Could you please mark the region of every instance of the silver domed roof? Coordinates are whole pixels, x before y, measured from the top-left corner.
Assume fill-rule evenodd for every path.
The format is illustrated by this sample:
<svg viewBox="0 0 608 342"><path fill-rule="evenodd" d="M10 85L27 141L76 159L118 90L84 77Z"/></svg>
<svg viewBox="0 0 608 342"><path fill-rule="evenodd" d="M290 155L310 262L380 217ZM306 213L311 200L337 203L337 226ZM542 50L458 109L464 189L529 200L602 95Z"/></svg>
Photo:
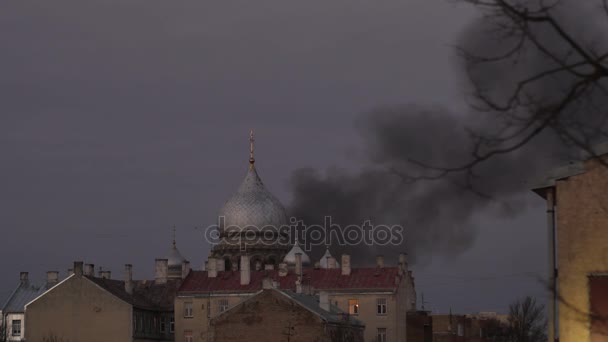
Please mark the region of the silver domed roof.
<svg viewBox="0 0 608 342"><path fill-rule="evenodd" d="M242 229L248 226L254 226L260 229L266 226L274 226L277 230L283 225L287 225L287 220L285 210L283 206L265 187L252 163L245 178L234 195L226 202L219 212L219 216L224 218L224 224L219 224L221 231L226 227L235 226Z"/></svg>
<svg viewBox="0 0 608 342"><path fill-rule="evenodd" d="M329 250L329 247L327 247L325 252L320 261L319 261L321 269L322 268L328 268L328 261L327 259L332 256ZM336 267L339 268L340 266L340 265L336 259Z"/></svg>
<svg viewBox="0 0 608 342"><path fill-rule="evenodd" d="M180 266L181 268L183 261L187 260L181 255L181 254L177 248L175 238L172 243L171 251L170 252L167 258L168 260L168 266Z"/></svg>
<svg viewBox="0 0 608 342"><path fill-rule="evenodd" d="M283 262L288 264L289 265L295 265L296 261L296 253L300 253L301 255L302 261L302 265L310 265L310 260L309 256L305 253L299 245L299 244L296 240L296 242L292 248L286 255L283 260Z"/></svg>

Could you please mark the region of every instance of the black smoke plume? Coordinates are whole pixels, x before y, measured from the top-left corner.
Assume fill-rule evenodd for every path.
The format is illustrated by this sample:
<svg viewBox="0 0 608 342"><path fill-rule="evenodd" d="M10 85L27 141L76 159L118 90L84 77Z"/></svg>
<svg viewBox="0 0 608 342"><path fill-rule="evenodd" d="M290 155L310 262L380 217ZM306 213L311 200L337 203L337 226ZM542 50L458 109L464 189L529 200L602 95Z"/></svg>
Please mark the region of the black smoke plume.
<svg viewBox="0 0 608 342"><path fill-rule="evenodd" d="M580 80L568 71L544 78L527 89L526 97L530 102L502 112L496 110L476 111L476 105L467 113L456 113L443 108L412 105L387 107L376 109L358 119L355 125L364 138L366 161L360 170L329 169L324 171L303 168L294 172L290 182L293 198L290 209L292 215L309 224L322 224L324 216L331 216L333 221L343 226L351 224L360 225L368 219L374 224L402 225L405 229L405 242L401 245L385 247L361 245L357 246L333 246L334 256L342 252L349 252L358 264L370 264L375 254L383 254L394 258L397 253L406 251L414 261L433 255L449 257L463 252L473 245L478 230L477 219L480 215L515 216L527 209L533 183L554 167L576 157L580 148L564 140L564 132L581 137L591 143L605 136L604 131L596 135L595 128L605 127L606 92L600 86L580 94L559 116L561 126L550 127L513 152L497 155L469 169L445 174L423 166L454 167L473 159L474 142L480 134L490 137L515 131L520 128L518 124L536 115L536 108L546 108L563 97L566 91ZM495 63L480 63L475 58L459 59L458 68L469 84L493 101L500 103L508 101L519 81L556 66L555 56L570 64L576 56L547 25L531 25L530 34L555 54L551 57L530 43L516 53ZM493 13L473 22L456 45L476 56L493 56L503 54L518 41L518 37L506 35L500 29L505 22ZM598 12L601 20L591 14L592 7L571 1L551 9L551 14L584 46L600 53L605 44L599 37L608 12ZM497 140L484 148L499 148L508 145L509 141ZM312 256L318 258L322 245Z"/></svg>

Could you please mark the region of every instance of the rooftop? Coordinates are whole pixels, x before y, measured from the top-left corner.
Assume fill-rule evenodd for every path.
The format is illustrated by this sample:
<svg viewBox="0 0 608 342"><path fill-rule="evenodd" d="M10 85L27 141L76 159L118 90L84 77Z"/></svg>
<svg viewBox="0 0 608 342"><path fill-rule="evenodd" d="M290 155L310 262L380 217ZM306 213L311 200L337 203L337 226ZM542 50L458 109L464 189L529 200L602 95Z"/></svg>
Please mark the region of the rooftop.
<svg viewBox="0 0 608 342"><path fill-rule="evenodd" d="M144 309L169 311L173 311L173 302L179 286L179 280L173 280L169 279L165 284L158 284L153 281L149 281L145 280L141 281L134 280L133 294L126 293L125 284L122 280L99 278L91 276L84 276L117 297L125 301L138 308Z"/></svg>
<svg viewBox="0 0 608 342"><path fill-rule="evenodd" d="M17 289L13 293L9 298L4 307L0 308L3 313L20 313L24 312L25 305L49 289L53 285L49 285L45 282L39 283L34 283L27 281L28 282L21 283Z"/></svg>
<svg viewBox="0 0 608 342"><path fill-rule="evenodd" d="M309 285L316 289L325 290L357 290L394 291L396 287L396 277L400 277L398 267L385 267L381 269L375 268L353 268L350 275L343 276L340 269L303 269L303 285ZM280 278L277 270L264 270L260 271L251 271L250 283L246 285L240 285L240 271L226 271L218 272L217 278L209 278L206 271L192 271L183 282L179 290L180 293L236 292L255 292L261 290L263 279L267 277L278 282L281 289L289 289L294 290L297 277L294 273L290 273Z"/></svg>

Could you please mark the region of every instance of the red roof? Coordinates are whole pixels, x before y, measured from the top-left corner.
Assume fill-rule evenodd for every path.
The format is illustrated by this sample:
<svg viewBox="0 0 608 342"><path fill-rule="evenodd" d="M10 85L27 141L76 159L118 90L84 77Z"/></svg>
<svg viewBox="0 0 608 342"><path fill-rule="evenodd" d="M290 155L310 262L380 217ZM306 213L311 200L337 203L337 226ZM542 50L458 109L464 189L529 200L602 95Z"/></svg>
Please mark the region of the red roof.
<svg viewBox="0 0 608 342"><path fill-rule="evenodd" d="M392 290L396 289L395 279L399 276L398 267L385 267L380 269L376 268L353 268L348 276L341 274L341 269L305 269L303 276L303 285L311 285L314 289L329 290L347 290L351 289L364 290ZM280 289L295 289L296 276L292 271L284 277L279 277L277 269L269 271L251 271L250 283L246 285L240 285L240 271L228 271L218 272L217 278L209 278L206 271L191 271L179 289L179 293L199 293L224 291L235 292L254 292L262 289L262 281L264 277L268 277L280 283Z"/></svg>

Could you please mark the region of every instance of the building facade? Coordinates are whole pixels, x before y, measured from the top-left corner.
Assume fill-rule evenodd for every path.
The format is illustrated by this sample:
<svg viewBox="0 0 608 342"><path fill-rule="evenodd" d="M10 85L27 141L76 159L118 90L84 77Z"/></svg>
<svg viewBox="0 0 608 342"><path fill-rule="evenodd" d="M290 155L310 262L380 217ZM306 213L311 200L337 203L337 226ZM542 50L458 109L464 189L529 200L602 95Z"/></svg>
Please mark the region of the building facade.
<svg viewBox="0 0 608 342"><path fill-rule="evenodd" d="M94 265L75 262L68 277L30 300L25 306L25 321L29 324L24 336L27 341L77 342L82 341L93 342L122 341L126 342L173 341L175 325L173 309L175 296L182 281L190 272L189 262L184 259L176 248L175 240L168 258L155 260L155 280L133 280L132 275L132 265L126 264L123 280L112 279L110 271L100 271L96 277ZM175 266L181 262L179 269Z"/></svg>
<svg viewBox="0 0 608 342"><path fill-rule="evenodd" d="M324 301L319 302L316 296L302 294L270 288L261 290L246 300L242 301L211 320L213 340L217 342L242 341L281 341L306 342L310 341L327 342L363 342L363 335L364 327L362 323L329 303L327 295Z"/></svg>
<svg viewBox="0 0 608 342"><path fill-rule="evenodd" d="M57 284L58 280L58 272L52 271L47 273L47 280L43 283L34 283L29 280L28 272L21 272L18 286L1 309L0 320L0 341L24 341L26 325L25 322L25 306L27 303Z"/></svg>
<svg viewBox="0 0 608 342"><path fill-rule="evenodd" d="M608 216L608 167L606 166L608 146L600 146L597 150L601 158L591 158L555 170L533 190L547 202L547 223L549 254L549 277L547 286L553 294L548 306L549 336L550 342L558 338L562 341L606 341L608 337L608 283Z"/></svg>
<svg viewBox="0 0 608 342"><path fill-rule="evenodd" d="M415 309L416 296L414 286L414 278L408 268L406 254L401 254L393 266L385 266L383 256L376 257L376 267L366 268L351 267L350 255L342 255L339 263L331 254L329 248L319 261L313 262L297 242L291 246L281 233L280 227L288 224L284 207L264 186L256 171L253 155L253 137L251 136L250 157L247 175L237 191L220 210L218 227L220 240L211 250L203 271L192 271L184 281L175 300L176 324L176 341L198 342L213 341L212 321L227 310L250 298L263 289L268 288L315 296L326 295L331 304L365 324L364 340L381 342L390 341L406 341L406 330L407 312Z"/></svg>

